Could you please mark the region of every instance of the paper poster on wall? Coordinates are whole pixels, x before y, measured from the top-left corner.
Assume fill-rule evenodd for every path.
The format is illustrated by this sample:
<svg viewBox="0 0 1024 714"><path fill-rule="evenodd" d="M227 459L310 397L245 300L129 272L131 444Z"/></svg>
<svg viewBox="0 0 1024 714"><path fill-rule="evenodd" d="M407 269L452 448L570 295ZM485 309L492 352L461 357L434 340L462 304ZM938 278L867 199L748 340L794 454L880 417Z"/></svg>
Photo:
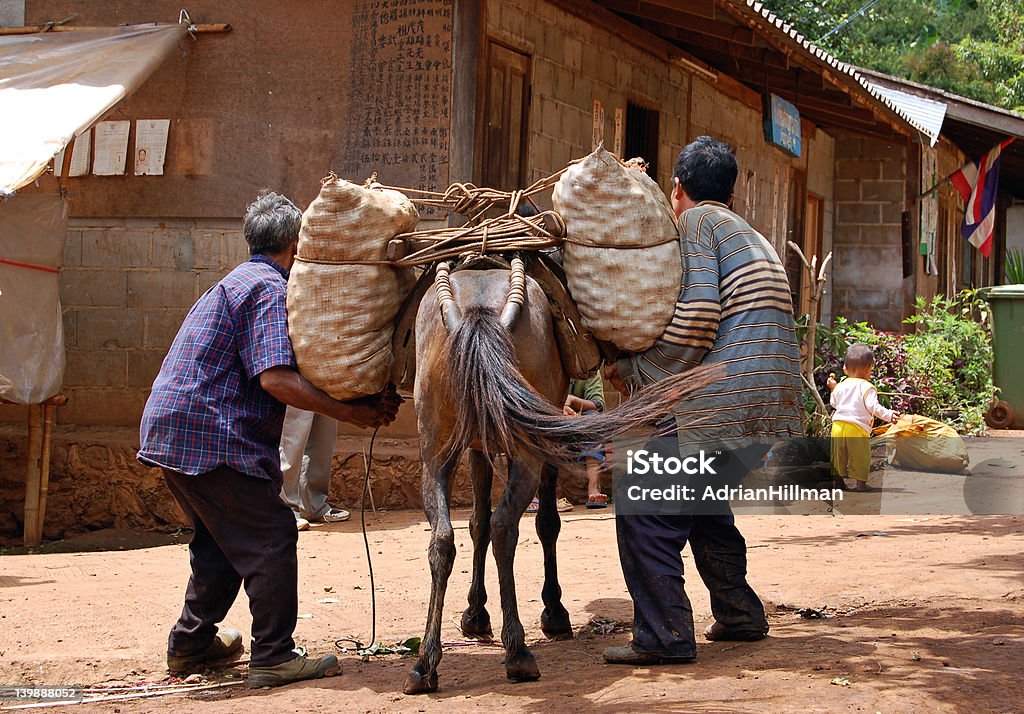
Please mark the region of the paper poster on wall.
<svg viewBox="0 0 1024 714"><path fill-rule="evenodd" d="M94 131L94 146L93 174L98 176L121 175L125 173L130 122L126 121L97 122Z"/></svg>
<svg viewBox="0 0 1024 714"><path fill-rule="evenodd" d="M601 102L596 99L593 102L593 114L592 118L593 122L592 135L592 150L597 148L603 142L604 136L604 111Z"/></svg>
<svg viewBox="0 0 1024 714"><path fill-rule="evenodd" d="M91 131L85 131L74 139L72 150L70 165L68 171L68 177L80 177L88 174L91 157Z"/></svg>
<svg viewBox="0 0 1024 714"><path fill-rule="evenodd" d="M153 120L136 120L134 152L134 172L135 176L150 175L163 175L170 119L157 119Z"/></svg>
<svg viewBox="0 0 1024 714"><path fill-rule="evenodd" d="M623 149L624 117L624 110L621 108L615 108L615 126L614 149L613 153L620 158L624 158L622 153Z"/></svg>

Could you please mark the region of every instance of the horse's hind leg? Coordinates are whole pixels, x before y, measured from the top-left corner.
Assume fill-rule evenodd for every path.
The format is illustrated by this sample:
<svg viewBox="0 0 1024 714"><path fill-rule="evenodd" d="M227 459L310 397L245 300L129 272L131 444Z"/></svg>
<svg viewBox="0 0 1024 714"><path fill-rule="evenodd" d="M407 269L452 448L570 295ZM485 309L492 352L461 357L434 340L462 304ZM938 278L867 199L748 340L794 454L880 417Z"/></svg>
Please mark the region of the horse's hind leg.
<svg viewBox="0 0 1024 714"><path fill-rule="evenodd" d="M520 459L510 455L508 483L491 521L492 531L492 545L497 566L503 621L501 637L506 654L505 661L507 678L514 681L526 681L538 679L540 674L533 655L525 643L525 633L519 617L515 586L513 565L519 534L519 522L538 485L537 468L539 464L532 461L525 463Z"/></svg>
<svg viewBox="0 0 1024 714"><path fill-rule="evenodd" d="M556 486L558 471L556 467L546 463L541 472L538 494L539 508L536 519L536 530L543 549L544 561L544 582L542 593L544 608L541 615L541 626L544 633L548 638L563 639L573 636L573 632L568 613L561 601L562 592L558 580L556 553L556 544L561 525L556 502Z"/></svg>
<svg viewBox="0 0 1024 714"><path fill-rule="evenodd" d="M422 488L423 506L432 530L428 554L432 579L426 629L421 645L419 659L408 676L404 689L405 694L413 694L436 691L438 686L437 667L442 655L440 634L444 600L447 585L453 566L456 552L453 527L450 520L449 501L449 482L458 459L453 460L441 468L431 469L425 464Z"/></svg>
<svg viewBox="0 0 1024 714"><path fill-rule="evenodd" d="M479 450L470 450L471 477L474 495L474 508L469 527L473 543L473 561L472 580L468 597L468 606L462 615L461 628L465 636L488 641L494 639L489 614L486 608L487 594L484 580L487 552L490 540L491 494L493 479L493 467Z"/></svg>

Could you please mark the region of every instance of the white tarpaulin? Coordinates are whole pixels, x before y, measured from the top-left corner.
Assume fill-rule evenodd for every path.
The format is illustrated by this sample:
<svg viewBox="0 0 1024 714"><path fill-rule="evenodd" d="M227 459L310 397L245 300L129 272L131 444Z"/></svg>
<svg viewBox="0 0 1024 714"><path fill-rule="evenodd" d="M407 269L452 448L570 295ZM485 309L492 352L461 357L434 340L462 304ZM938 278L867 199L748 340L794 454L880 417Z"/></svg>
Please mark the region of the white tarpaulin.
<svg viewBox="0 0 1024 714"><path fill-rule="evenodd" d="M61 309L58 291L58 275L62 260L68 219L68 202L58 194L20 194L0 202L0 398L20 404L37 404L58 393L61 389L65 362Z"/></svg>
<svg viewBox="0 0 1024 714"><path fill-rule="evenodd" d="M0 194L8 194L31 182L44 171L50 160L67 145L74 136L87 129L115 104L142 84L174 49L187 30L186 24L171 25L148 25L0 37Z"/></svg>

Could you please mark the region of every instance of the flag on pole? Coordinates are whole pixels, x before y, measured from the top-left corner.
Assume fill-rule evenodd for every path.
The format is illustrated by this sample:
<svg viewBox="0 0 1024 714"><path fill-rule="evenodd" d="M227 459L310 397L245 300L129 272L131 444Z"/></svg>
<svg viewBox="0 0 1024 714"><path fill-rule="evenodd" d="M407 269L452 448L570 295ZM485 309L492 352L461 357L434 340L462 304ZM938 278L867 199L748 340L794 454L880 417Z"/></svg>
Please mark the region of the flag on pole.
<svg viewBox="0 0 1024 714"><path fill-rule="evenodd" d="M986 257L990 255L992 235L994 231L996 216L996 201L999 172L999 158L1002 150L1013 141L1013 136L998 144L979 160L969 162L951 175L950 180L961 195L965 203L965 215L962 226L962 236Z"/></svg>

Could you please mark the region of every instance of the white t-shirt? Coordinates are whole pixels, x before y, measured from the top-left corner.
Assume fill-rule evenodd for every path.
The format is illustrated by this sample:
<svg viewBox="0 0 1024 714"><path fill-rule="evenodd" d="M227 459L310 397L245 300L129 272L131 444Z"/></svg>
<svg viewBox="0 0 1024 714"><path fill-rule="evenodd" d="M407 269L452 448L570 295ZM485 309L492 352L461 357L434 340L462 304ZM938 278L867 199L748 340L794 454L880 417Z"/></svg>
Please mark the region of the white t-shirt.
<svg viewBox="0 0 1024 714"><path fill-rule="evenodd" d="M894 415L893 411L882 406L878 401L876 388L868 381L858 378L848 377L837 385L832 392L830 403L836 410L832 417L833 421L841 421L859 426L870 436L875 416L887 422L892 422Z"/></svg>

